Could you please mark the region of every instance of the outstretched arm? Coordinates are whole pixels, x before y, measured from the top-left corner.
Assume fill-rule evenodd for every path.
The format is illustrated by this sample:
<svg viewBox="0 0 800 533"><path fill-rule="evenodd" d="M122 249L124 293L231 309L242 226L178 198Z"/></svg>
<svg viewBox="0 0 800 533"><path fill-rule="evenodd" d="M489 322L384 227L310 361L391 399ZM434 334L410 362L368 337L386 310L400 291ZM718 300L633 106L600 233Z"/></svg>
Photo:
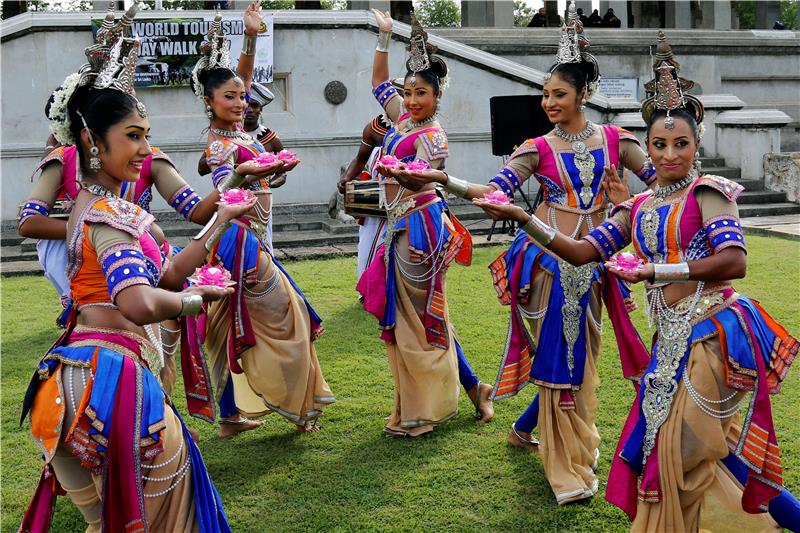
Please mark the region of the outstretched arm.
<svg viewBox="0 0 800 533"><path fill-rule="evenodd" d="M258 0L248 5L243 14L243 20L245 25L243 46L237 67L237 72L242 78L245 84L245 90L249 92L252 81L256 48L256 44L258 32L262 23L262 19L260 14L261 4L261 0Z"/></svg>
<svg viewBox="0 0 800 533"><path fill-rule="evenodd" d="M357 178L365 167L374 149L372 142L372 127L370 122L362 131L362 137L356 157L351 162L344 174L340 179L337 185L339 192L344 192L345 184Z"/></svg>
<svg viewBox="0 0 800 533"><path fill-rule="evenodd" d="M197 224L204 224L208 222L216 210L219 199L219 192L214 190L205 198L200 198L186 182L176 169L168 161L161 159L154 159L151 164L151 171L154 183L160 195L169 202L171 206L188 220ZM195 201L194 205L187 205L187 203Z"/></svg>

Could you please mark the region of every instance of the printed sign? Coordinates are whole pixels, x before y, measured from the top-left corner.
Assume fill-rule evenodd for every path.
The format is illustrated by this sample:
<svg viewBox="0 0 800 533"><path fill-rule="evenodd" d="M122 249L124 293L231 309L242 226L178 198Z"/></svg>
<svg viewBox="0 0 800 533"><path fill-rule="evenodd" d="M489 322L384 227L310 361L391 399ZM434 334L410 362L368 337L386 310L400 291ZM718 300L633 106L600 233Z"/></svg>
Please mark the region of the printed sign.
<svg viewBox="0 0 800 533"><path fill-rule="evenodd" d="M151 87L185 85L190 84L192 70L200 57L200 47L208 32L214 15L202 18L169 18L134 20L132 24L132 35L140 38L140 46L135 75L135 87ZM264 14L263 23L258 36L253 76L253 81L264 83L272 83L273 61L273 16ZM231 58L235 70L243 46L244 24L240 16L223 16L222 27L231 42ZM94 38L103 20L92 20L92 30Z"/></svg>
<svg viewBox="0 0 800 533"><path fill-rule="evenodd" d="M638 88L639 82L638 78L605 77L601 77L600 82L600 87L599 92L607 97L616 98L630 98L638 100Z"/></svg>

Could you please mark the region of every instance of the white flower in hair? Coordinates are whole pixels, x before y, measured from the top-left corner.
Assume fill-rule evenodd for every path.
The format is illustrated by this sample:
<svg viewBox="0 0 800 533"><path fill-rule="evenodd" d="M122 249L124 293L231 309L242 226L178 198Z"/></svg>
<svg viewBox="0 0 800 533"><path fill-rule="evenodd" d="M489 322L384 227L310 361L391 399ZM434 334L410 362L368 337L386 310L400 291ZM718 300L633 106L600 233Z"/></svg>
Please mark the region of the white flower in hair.
<svg viewBox="0 0 800 533"><path fill-rule="evenodd" d="M439 88L441 92L444 92L450 85L451 78L449 73L440 79Z"/></svg>
<svg viewBox="0 0 800 533"><path fill-rule="evenodd" d="M74 73L68 76L61 85L53 93L53 99L48 114L50 131L62 145L68 145L75 144L75 140L72 136L70 128L71 125L67 108L70 99L79 84L80 74Z"/></svg>

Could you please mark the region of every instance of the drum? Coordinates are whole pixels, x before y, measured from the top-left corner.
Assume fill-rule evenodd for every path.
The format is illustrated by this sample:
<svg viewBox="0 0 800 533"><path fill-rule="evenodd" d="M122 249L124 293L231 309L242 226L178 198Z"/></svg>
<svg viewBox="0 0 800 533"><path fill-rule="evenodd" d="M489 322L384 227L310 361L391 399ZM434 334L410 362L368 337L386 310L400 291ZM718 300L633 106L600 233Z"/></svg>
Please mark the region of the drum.
<svg viewBox="0 0 800 533"><path fill-rule="evenodd" d="M359 181L351 181L345 184L344 203L344 207L345 213L355 216L387 217L386 210L380 207L379 199L380 197L380 186L377 179Z"/></svg>

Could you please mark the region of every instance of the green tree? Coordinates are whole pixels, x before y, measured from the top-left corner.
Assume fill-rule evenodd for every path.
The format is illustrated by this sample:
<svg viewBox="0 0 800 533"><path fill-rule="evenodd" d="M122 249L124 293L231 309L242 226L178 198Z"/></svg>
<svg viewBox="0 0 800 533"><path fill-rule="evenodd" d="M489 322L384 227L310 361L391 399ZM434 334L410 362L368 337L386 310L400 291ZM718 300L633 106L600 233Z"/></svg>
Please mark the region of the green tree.
<svg viewBox="0 0 800 533"><path fill-rule="evenodd" d="M421 24L425 27L460 27L461 21L460 3L454 0L414 0L414 13Z"/></svg>
<svg viewBox="0 0 800 533"><path fill-rule="evenodd" d="M514 0L514 25L517 27L527 27L533 17L534 11L532 7L522 0Z"/></svg>
<svg viewBox="0 0 800 533"><path fill-rule="evenodd" d="M797 19L798 7L800 4L797 0L782 0L780 8L781 20L784 24L787 30L798 30Z"/></svg>
<svg viewBox="0 0 800 533"><path fill-rule="evenodd" d="M741 0L735 3L739 19L739 29L754 29L756 26L756 1L752 0ZM782 0L780 3L780 19L788 30L798 30L796 20L799 0ZM768 21L770 29L774 21Z"/></svg>

